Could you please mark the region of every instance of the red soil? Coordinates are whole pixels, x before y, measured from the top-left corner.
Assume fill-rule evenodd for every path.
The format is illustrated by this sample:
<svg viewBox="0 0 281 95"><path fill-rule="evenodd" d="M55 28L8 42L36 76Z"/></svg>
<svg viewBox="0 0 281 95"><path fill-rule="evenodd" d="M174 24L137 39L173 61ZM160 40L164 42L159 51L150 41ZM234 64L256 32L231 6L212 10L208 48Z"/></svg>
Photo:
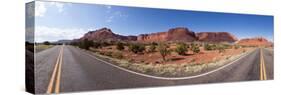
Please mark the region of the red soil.
<svg viewBox="0 0 281 95"><path fill-rule="evenodd" d="M188 55L179 55L175 52L173 52L165 58L169 61L164 62L163 63L162 58L159 52L156 51L156 52L149 53L145 52L146 53L135 54L127 50L129 49L126 46L125 50L120 51L121 54L122 52L123 58L121 58L129 61L133 63L143 63L162 64L172 64L191 63L208 63L219 60L224 59L225 59L228 57L240 54L246 51L248 51L253 49L255 48L248 48L230 49L226 49L225 52L219 53L219 51L217 50L209 51L205 51L201 46L200 49L200 53L195 54L191 51L189 49L189 52L185 53ZM115 46L107 46L109 47L104 47L100 49L97 49L98 52L104 52L102 53L109 52L113 52L113 53L118 51ZM171 45L170 49L175 47Z"/></svg>

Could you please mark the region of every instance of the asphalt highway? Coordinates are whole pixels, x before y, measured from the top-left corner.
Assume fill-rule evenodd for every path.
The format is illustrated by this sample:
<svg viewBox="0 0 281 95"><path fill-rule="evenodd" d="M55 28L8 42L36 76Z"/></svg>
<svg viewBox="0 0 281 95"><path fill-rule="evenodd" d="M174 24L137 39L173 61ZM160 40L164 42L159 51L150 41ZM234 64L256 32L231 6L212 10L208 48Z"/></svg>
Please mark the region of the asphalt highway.
<svg viewBox="0 0 281 95"><path fill-rule="evenodd" d="M266 49L257 49L240 59L233 62L229 65L221 69L214 72L197 77L184 79L162 79L144 76L139 74L126 71L115 66L109 65L107 60L103 60L98 58L91 54L75 47L66 45L62 45L58 46L55 46L49 49L36 53L35 58L35 93L57 93L79 91L102 90L114 89L127 88L147 87L164 86L176 85L197 84L207 83L230 82L244 81L259 80L269 80L273 79L273 52Z"/></svg>

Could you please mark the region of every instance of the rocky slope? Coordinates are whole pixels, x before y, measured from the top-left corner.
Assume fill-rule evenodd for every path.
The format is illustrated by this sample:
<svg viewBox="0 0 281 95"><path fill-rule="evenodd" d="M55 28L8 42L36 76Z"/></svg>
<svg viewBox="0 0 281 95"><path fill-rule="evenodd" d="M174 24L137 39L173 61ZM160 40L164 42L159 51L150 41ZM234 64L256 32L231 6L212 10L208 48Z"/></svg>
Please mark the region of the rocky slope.
<svg viewBox="0 0 281 95"><path fill-rule="evenodd" d="M247 46L269 46L273 45L272 42L271 42L266 39L262 37L257 37L253 38L248 38L242 39L237 42L237 44Z"/></svg>
<svg viewBox="0 0 281 95"><path fill-rule="evenodd" d="M173 28L169 30L166 32L162 32L147 34L143 34L139 35L137 41L143 42L147 42L164 41L189 41L187 42L195 41L196 39L195 33L190 31L186 28L180 27L176 28Z"/></svg>
<svg viewBox="0 0 281 95"><path fill-rule="evenodd" d="M233 35L227 32L199 32L201 33L196 33L198 41L205 42L233 42L237 41L237 38Z"/></svg>
<svg viewBox="0 0 281 95"><path fill-rule="evenodd" d="M183 27L176 27L178 28L173 28L163 32L159 32L148 34L141 34L137 36L124 36L113 33L110 28L103 28L98 30L92 31L90 31L80 38L80 40L88 39L89 40L100 40L104 41L108 40L119 41L117 40L126 41L131 41L146 42L150 42L169 41L182 41L191 42L195 41L210 42L234 42L238 39L236 37L231 34L227 32L202 32L196 33L191 31L187 28Z"/></svg>
<svg viewBox="0 0 281 95"><path fill-rule="evenodd" d="M135 36L123 36L121 35L115 34L110 30L112 29L106 28L101 28L101 29L93 31L90 31L84 35L84 36L79 39L82 40L86 39L90 40L109 41L116 41L120 40L125 41L133 41L137 40L137 37Z"/></svg>

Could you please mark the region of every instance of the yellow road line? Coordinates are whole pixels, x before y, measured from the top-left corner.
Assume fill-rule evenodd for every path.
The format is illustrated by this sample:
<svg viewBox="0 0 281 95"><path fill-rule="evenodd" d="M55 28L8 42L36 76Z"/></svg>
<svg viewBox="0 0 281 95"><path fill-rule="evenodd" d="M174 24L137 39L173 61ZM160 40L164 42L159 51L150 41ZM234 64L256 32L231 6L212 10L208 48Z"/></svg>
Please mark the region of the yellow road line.
<svg viewBox="0 0 281 95"><path fill-rule="evenodd" d="M57 75L56 85L56 89L55 90L58 91L60 90L56 90L58 89L57 86L58 85L59 86L57 83L60 83L58 81L58 77L59 77L59 79L60 81L60 75L61 66L63 53L63 48L64 44L61 48L58 56L56 62L52 75L50 81L48 85L47 92L45 93L50 94L51 94L53 89L54 79L55 81L56 74L59 68L59 73L58 71L59 76Z"/></svg>
<svg viewBox="0 0 281 95"><path fill-rule="evenodd" d="M263 75L263 71L262 66L263 66L260 62L260 80L264 80L263 77L264 79Z"/></svg>
<svg viewBox="0 0 281 95"><path fill-rule="evenodd" d="M260 48L260 80L267 80L266 70L265 65L263 54L262 48Z"/></svg>
<svg viewBox="0 0 281 95"><path fill-rule="evenodd" d="M266 67L265 69L264 57L263 60L263 70L264 80L267 80Z"/></svg>
<svg viewBox="0 0 281 95"><path fill-rule="evenodd" d="M62 55L60 59L60 62L57 76L55 89L55 93L59 93L60 87L61 71L61 67L63 58L63 47L62 50Z"/></svg>

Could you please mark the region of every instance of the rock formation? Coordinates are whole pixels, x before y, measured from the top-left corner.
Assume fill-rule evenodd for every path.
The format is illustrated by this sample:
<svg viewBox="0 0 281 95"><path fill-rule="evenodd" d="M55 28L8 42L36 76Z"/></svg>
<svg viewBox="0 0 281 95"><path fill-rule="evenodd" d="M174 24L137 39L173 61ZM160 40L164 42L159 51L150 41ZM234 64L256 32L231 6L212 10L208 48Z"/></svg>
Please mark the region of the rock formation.
<svg viewBox="0 0 281 95"><path fill-rule="evenodd" d="M237 44L247 46L272 46L273 45L272 42L271 42L266 39L262 37L257 37L253 38L248 38L242 39L237 42Z"/></svg>
<svg viewBox="0 0 281 95"><path fill-rule="evenodd" d="M227 32L202 32L196 33L191 31L187 28L183 27L176 27L178 28L173 28L168 30L164 32L159 32L148 34L141 34L138 36L124 36L117 34L113 33L110 28L104 28L93 31L90 31L80 38L80 40L88 39L89 40L108 41L131 41L146 42L150 42L169 41L178 41L191 42L195 41L206 42L233 42L237 41L237 38L231 34Z"/></svg>
<svg viewBox="0 0 281 95"><path fill-rule="evenodd" d="M106 28L101 28L101 29L93 31L90 31L84 35L84 36L80 38L80 40L89 39L87 40L92 40L107 41L121 41L119 40L126 41L133 41L137 40L137 37L135 36L124 36L116 34L115 34L110 30L112 29Z"/></svg>
<svg viewBox="0 0 281 95"><path fill-rule="evenodd" d="M231 43L237 41L237 38L233 35L227 32L200 32L196 34L197 36L198 41L203 42L229 42Z"/></svg>
<svg viewBox="0 0 281 95"><path fill-rule="evenodd" d="M137 41L143 42L147 42L162 41L189 41L187 42L195 41L196 39L195 35L196 36L194 32L190 31L186 28L180 27L176 28L169 29L167 32L162 32L147 34L143 34L139 35Z"/></svg>

